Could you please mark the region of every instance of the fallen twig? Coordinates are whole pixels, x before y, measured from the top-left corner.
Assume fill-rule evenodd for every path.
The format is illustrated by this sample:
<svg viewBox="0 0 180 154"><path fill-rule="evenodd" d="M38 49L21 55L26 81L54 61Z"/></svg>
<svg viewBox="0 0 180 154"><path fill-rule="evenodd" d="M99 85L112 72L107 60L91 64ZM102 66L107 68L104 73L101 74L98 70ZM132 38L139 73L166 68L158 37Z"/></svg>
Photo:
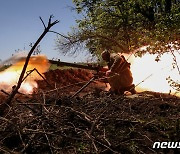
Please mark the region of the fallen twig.
<svg viewBox="0 0 180 154"><path fill-rule="evenodd" d="M32 108L28 106L28 104L22 102L18 99L14 99L20 104L18 105L23 105L29 109L35 114L39 114L37 111ZM9 96L10 94L3 90L0 91ZM0 107L1 108L3 109L3 107ZM33 105L35 104L30 104ZM5 104L5 103L4 102L4 104ZM3 104L2 103L2 105L3 105ZM10 107L10 106L9 105L9 107ZM4 107L4 109L5 109L5 108Z"/></svg>
<svg viewBox="0 0 180 154"><path fill-rule="evenodd" d="M93 82L93 80L97 77L94 77L92 78L80 89L70 98L72 98L76 96L78 94L84 89L92 82Z"/></svg>
<svg viewBox="0 0 180 154"><path fill-rule="evenodd" d="M25 81L25 80L29 75L35 71L36 71L41 78L51 87L53 86L45 79L43 75L41 75L41 73L35 68L32 70L27 71L29 72L25 72L27 73L25 77L23 78L22 82Z"/></svg>

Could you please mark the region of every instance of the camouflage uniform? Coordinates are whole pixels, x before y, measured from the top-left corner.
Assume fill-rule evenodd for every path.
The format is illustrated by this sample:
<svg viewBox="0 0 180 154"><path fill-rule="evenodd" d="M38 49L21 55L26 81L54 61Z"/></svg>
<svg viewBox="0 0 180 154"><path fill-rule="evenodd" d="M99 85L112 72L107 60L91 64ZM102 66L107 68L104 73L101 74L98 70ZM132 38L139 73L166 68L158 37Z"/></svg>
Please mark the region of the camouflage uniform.
<svg viewBox="0 0 180 154"><path fill-rule="evenodd" d="M130 91L131 93L135 93L134 85L131 83L133 83L133 79L132 74L130 70L130 64L125 60L124 56L117 54L110 54L110 58L108 62L108 67L111 72L110 76L108 77L108 81L111 87L111 90L117 93L124 93L124 91Z"/></svg>

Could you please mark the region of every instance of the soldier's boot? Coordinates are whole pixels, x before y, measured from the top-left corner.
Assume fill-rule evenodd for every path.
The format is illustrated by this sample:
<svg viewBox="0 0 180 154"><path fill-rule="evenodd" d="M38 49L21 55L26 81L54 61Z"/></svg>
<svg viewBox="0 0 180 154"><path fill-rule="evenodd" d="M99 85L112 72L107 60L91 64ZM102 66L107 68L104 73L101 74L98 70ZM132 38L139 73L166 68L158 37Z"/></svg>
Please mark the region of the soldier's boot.
<svg viewBox="0 0 180 154"><path fill-rule="evenodd" d="M136 94L135 85L133 83L131 86L123 88L122 90L121 88L121 92L125 93L123 92L128 91L132 93L132 94Z"/></svg>
<svg viewBox="0 0 180 154"><path fill-rule="evenodd" d="M129 92L133 93L131 94L136 94L135 85L133 83L129 88Z"/></svg>

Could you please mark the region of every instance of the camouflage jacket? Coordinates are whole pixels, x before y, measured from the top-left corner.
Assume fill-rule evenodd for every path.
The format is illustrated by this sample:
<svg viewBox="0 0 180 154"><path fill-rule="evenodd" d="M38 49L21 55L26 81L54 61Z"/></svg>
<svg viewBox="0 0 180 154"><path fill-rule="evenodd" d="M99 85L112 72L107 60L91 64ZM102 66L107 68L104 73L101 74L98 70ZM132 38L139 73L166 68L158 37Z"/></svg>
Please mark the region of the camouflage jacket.
<svg viewBox="0 0 180 154"><path fill-rule="evenodd" d="M110 61L108 63L108 68L113 72L124 72L122 71L128 67L130 68L130 63L127 62L124 56L119 54L114 54L114 53L110 55Z"/></svg>

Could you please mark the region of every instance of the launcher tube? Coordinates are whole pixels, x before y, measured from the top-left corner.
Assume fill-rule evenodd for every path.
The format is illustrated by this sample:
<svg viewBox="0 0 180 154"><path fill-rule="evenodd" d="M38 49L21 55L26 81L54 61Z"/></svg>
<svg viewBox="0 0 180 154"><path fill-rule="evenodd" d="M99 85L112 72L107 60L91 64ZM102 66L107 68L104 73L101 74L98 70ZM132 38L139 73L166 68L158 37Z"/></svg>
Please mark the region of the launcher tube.
<svg viewBox="0 0 180 154"><path fill-rule="evenodd" d="M85 69L98 71L100 67L101 66L93 66L90 64L91 65L87 65L72 63L59 61L51 60L48 61L52 64L56 64L58 66L62 66L60 67L67 66L72 67Z"/></svg>

